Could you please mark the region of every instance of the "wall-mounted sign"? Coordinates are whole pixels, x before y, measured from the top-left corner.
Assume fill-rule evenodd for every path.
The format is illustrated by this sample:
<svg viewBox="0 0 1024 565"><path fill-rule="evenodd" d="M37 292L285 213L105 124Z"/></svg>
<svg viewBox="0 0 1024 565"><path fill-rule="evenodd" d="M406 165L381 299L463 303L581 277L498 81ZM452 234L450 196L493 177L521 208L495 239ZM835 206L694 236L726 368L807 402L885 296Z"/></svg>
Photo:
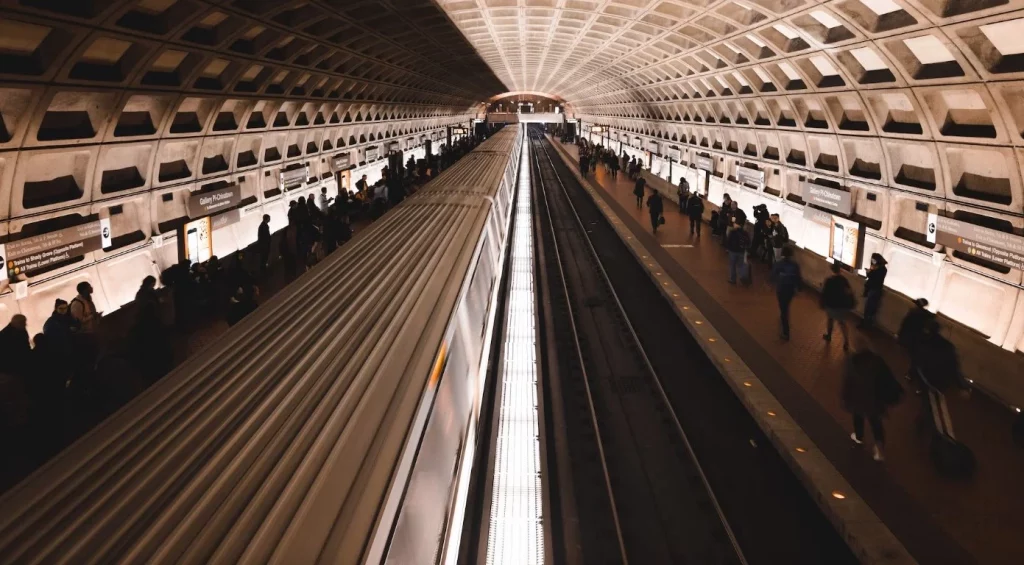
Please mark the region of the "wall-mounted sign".
<svg viewBox="0 0 1024 565"><path fill-rule="evenodd" d="M349 152L346 152L335 155L332 160L332 165L335 171L342 170L349 168L351 159Z"/></svg>
<svg viewBox="0 0 1024 565"><path fill-rule="evenodd" d="M850 192L826 186L805 182L801 182L802 190L805 202L826 208L842 215L849 215L852 211L852 193Z"/></svg>
<svg viewBox="0 0 1024 565"><path fill-rule="evenodd" d="M656 154L658 153L659 146L658 142L654 141L649 141L648 144L649 151Z"/></svg>
<svg viewBox="0 0 1024 565"><path fill-rule="evenodd" d="M378 157L379 151L379 147L373 146L375 147L366 147L366 162L375 161Z"/></svg>
<svg viewBox="0 0 1024 565"><path fill-rule="evenodd" d="M194 219L215 214L236 207L241 201L241 189L236 183L208 192L195 192L191 193L187 202L187 209L190 219Z"/></svg>
<svg viewBox="0 0 1024 565"><path fill-rule="evenodd" d="M184 233L184 258L188 260L192 264L208 261L213 254L213 244L212 239L213 231L211 218L209 216L187 223L182 229Z"/></svg>
<svg viewBox="0 0 1024 565"><path fill-rule="evenodd" d="M101 222L96 221L11 242L0 246L0 256L6 265L6 274L11 277L23 274L30 275L60 262L79 257L102 248L103 242ZM106 228L109 230L109 220Z"/></svg>
<svg viewBox="0 0 1024 565"><path fill-rule="evenodd" d="M805 206L803 216L805 220L827 227L830 231L828 253L827 258L855 268L860 268L862 262L863 230L860 224L852 220L834 215L828 212Z"/></svg>
<svg viewBox="0 0 1024 565"><path fill-rule="evenodd" d="M211 228L214 230L220 229L234 224L239 222L241 217L240 211L239 209L235 209L216 215L211 218Z"/></svg>
<svg viewBox="0 0 1024 565"><path fill-rule="evenodd" d="M939 244L954 250L1013 269L1024 270L1024 237L933 214L928 215L927 238L929 242Z"/></svg>
<svg viewBox="0 0 1024 565"><path fill-rule="evenodd" d="M764 172L759 170L743 167L737 167L737 178L740 184L744 184L753 186L760 190L764 187Z"/></svg>
<svg viewBox="0 0 1024 565"><path fill-rule="evenodd" d="M397 142L389 142L386 146L386 152L390 153L391 152L395 152L399 151L399 143Z"/></svg>
<svg viewBox="0 0 1024 565"><path fill-rule="evenodd" d="M713 159L709 157L697 156L695 159L695 164L697 168L704 170L710 173L713 173L714 166Z"/></svg>
<svg viewBox="0 0 1024 565"><path fill-rule="evenodd" d="M298 168L280 172L280 183L282 188L286 190L293 189L304 184L308 177L309 168L308 165Z"/></svg>
<svg viewBox="0 0 1024 565"><path fill-rule="evenodd" d="M677 148L671 148L668 152L668 156L676 162L681 162L682 158L682 151Z"/></svg>

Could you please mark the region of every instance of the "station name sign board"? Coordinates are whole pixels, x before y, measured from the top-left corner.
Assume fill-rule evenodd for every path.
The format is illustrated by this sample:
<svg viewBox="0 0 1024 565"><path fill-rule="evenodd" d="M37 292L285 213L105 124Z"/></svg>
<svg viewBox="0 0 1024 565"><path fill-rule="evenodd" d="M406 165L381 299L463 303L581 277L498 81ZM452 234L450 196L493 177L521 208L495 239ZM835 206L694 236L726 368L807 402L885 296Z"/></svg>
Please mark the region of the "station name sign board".
<svg viewBox="0 0 1024 565"><path fill-rule="evenodd" d="M740 167L737 170L737 178L740 184L746 184L756 186L759 191L764 187L764 172L756 169Z"/></svg>
<svg viewBox="0 0 1024 565"><path fill-rule="evenodd" d="M110 219L101 220L66 228L53 232L38 235L0 245L0 255L6 266L5 275L10 276L35 273L60 262L75 258L111 245Z"/></svg>
<svg viewBox="0 0 1024 565"><path fill-rule="evenodd" d="M695 164L697 168L707 171L712 174L714 165L712 158L708 157L701 156L697 156L695 159Z"/></svg>
<svg viewBox="0 0 1024 565"><path fill-rule="evenodd" d="M340 154L336 155L333 159L333 166L335 170L342 170L347 169L350 165L350 154L347 152Z"/></svg>
<svg viewBox="0 0 1024 565"><path fill-rule="evenodd" d="M1024 237L929 213L927 232L927 238L929 242L938 244L957 251L1010 268L1020 270L1024 269Z"/></svg>
<svg viewBox="0 0 1024 565"><path fill-rule="evenodd" d="M366 147L366 162L375 161L378 157L379 151L379 147L373 146L375 147Z"/></svg>
<svg viewBox="0 0 1024 565"><path fill-rule="evenodd" d="M838 189L813 183L803 182L802 185L804 199L806 203L823 207L833 211L841 215L849 215L852 211L852 193Z"/></svg>
<svg viewBox="0 0 1024 565"><path fill-rule="evenodd" d="M236 207L241 201L241 189L236 183L208 192L195 192L189 195L187 208L190 219L195 219L215 214Z"/></svg>

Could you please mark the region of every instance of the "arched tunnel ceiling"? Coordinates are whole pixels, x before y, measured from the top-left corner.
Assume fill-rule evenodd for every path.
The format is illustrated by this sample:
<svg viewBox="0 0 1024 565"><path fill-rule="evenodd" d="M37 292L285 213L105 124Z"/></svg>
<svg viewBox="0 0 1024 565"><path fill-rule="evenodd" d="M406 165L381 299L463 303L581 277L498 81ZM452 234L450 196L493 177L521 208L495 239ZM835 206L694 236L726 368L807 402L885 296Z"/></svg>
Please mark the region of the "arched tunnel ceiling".
<svg viewBox="0 0 1024 565"><path fill-rule="evenodd" d="M910 87L1018 78L1024 70L1024 20L1018 20L1021 0L719 0L438 0L442 6L509 90L540 91L561 96L580 109L609 104L622 104L630 116L646 115L631 104L766 94Z"/></svg>

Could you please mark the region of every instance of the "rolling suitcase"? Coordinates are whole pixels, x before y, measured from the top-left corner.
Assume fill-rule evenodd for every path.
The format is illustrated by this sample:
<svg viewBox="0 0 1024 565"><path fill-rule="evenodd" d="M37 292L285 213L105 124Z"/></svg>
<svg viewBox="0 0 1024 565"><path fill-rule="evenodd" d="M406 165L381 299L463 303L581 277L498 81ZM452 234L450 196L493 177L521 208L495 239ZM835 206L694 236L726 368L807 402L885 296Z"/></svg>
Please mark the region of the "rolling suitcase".
<svg viewBox="0 0 1024 565"><path fill-rule="evenodd" d="M964 479L972 477L976 464L976 460L970 448L956 439L944 395L938 390L930 386L926 386L930 413L934 429L930 447L930 456L933 463L940 475L951 478Z"/></svg>

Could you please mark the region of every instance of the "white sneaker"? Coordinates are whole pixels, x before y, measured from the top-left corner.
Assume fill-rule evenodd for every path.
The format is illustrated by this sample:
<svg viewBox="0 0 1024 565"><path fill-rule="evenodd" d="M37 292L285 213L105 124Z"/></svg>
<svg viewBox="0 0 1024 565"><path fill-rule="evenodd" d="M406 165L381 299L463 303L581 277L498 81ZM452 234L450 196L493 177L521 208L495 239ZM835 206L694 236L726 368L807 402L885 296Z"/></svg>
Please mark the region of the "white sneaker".
<svg viewBox="0 0 1024 565"><path fill-rule="evenodd" d="M863 444L863 441L857 438L855 433L851 433L850 436L851 440L858 445Z"/></svg>
<svg viewBox="0 0 1024 565"><path fill-rule="evenodd" d="M874 460L879 462L884 461L884 457L880 449L876 444L873 448L873 458Z"/></svg>

